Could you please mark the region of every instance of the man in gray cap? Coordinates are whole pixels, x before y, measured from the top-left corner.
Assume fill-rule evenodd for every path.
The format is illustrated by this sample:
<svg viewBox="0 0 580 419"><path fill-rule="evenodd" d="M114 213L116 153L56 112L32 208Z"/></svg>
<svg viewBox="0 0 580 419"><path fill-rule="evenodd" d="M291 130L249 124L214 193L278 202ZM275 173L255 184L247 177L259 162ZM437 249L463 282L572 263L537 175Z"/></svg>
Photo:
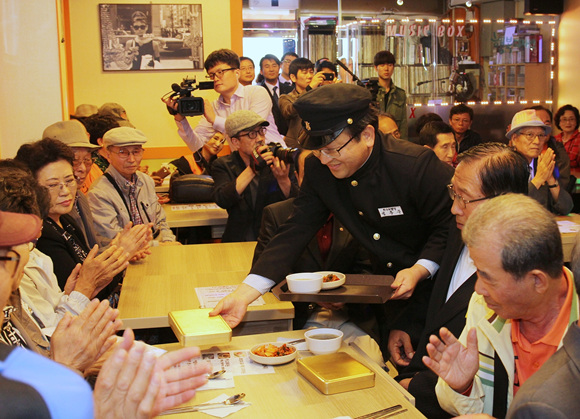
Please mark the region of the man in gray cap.
<svg viewBox="0 0 580 419"><path fill-rule="evenodd" d="M265 128L270 123L253 111L239 110L228 116L225 123L225 130L231 142L237 150L231 154L217 159L212 165L212 176L215 182L213 198L218 205L228 211L228 218L222 242L252 241L257 239L262 217L262 211L265 206L297 195L298 189L295 181L290 179L290 165L274 156L265 143Z"/></svg>
<svg viewBox="0 0 580 419"><path fill-rule="evenodd" d="M320 87L302 95L294 104L303 122L305 135L299 140L304 148L313 150L313 155L306 159L304 177L300 193L295 202L293 213L278 235L272 239L252 268L250 275L235 291L220 302L211 314L221 313L231 326L237 325L244 315L248 304L283 279L308 243L325 222L331 212L371 254L374 273L396 276L394 298L408 298L419 282L435 274L444 251L451 214L451 202L447 190L454 169L441 162L431 150L405 141L383 136L377 129L377 111L371 105L371 95L366 89L350 84L334 84ZM420 288L428 288L429 281L423 281ZM377 309L377 316L382 314L383 306ZM387 318L383 317L380 321L386 323Z"/></svg>
<svg viewBox="0 0 580 419"><path fill-rule="evenodd" d="M103 137L103 143L110 165L104 174L94 182L89 191L88 197L99 238L103 244L107 244L132 221L133 225L148 224L153 227L153 237L157 239L160 244L176 244L175 237L167 223L165 213L157 199L154 182L150 176L138 171L143 155L144 150L142 146L147 140L144 134L135 128L125 127L118 127L107 131Z"/></svg>

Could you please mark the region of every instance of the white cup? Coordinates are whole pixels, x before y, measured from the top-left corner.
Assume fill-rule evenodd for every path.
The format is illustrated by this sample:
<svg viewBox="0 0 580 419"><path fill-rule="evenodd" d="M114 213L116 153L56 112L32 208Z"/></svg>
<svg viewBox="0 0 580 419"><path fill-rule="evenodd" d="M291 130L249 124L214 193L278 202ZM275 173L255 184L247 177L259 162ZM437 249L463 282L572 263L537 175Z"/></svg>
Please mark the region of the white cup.
<svg viewBox="0 0 580 419"><path fill-rule="evenodd" d="M297 273L286 276L287 284L289 289L292 293L307 294L313 294L317 293L321 290L323 282L323 275L316 273Z"/></svg>
<svg viewBox="0 0 580 419"><path fill-rule="evenodd" d="M316 355L330 354L338 351L342 345L343 332L337 329L329 328L317 328L309 330L304 334L307 345L309 351Z"/></svg>

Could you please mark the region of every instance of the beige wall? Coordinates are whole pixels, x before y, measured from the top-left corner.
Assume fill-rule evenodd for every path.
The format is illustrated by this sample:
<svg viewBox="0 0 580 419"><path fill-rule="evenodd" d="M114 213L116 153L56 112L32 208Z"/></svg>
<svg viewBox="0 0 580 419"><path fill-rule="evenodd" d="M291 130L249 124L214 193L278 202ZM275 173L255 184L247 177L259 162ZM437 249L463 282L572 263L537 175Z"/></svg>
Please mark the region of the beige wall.
<svg viewBox="0 0 580 419"><path fill-rule="evenodd" d="M82 1L70 1L71 37L74 104L91 103L99 106L106 102L118 102L124 106L132 123L144 132L150 140L146 148L181 146L185 145L177 134L177 130L172 118L167 112L159 97L169 91L172 83L179 83L186 76L197 76L198 81L205 80L205 71L182 70L153 72L149 71L137 72L126 71L122 72L106 72L102 71L98 5L103 0L84 0ZM194 3L202 5L204 48L204 59L211 51L221 48L230 48L231 43L230 24L230 0L203 0L187 1L177 0L165 1L157 0L155 4L189 4ZM196 92L196 95L214 100L218 95L212 91ZM146 1L125 1L122 3L147 3ZM190 124L196 124L195 118L190 118Z"/></svg>
<svg viewBox="0 0 580 419"><path fill-rule="evenodd" d="M555 89L556 98L554 110L568 103L572 104L577 107L580 107L580 80L578 72L580 68L580 53L578 49L578 28L580 25L580 0L566 0L564 6L565 11L561 18L559 29L558 64L558 80Z"/></svg>

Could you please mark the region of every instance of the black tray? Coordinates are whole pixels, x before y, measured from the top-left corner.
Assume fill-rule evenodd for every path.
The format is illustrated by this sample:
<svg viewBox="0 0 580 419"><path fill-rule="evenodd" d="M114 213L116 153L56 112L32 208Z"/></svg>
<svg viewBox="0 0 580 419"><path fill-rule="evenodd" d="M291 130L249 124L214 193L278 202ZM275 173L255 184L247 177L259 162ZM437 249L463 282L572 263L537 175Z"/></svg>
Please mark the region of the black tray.
<svg viewBox="0 0 580 419"><path fill-rule="evenodd" d="M281 301L310 302L332 302L355 303L380 304L386 302L393 295L393 290L390 286L394 280L394 276L384 275L347 274L345 284L335 289L329 290L322 290L316 294L296 294L289 291L286 281L285 279L270 291Z"/></svg>

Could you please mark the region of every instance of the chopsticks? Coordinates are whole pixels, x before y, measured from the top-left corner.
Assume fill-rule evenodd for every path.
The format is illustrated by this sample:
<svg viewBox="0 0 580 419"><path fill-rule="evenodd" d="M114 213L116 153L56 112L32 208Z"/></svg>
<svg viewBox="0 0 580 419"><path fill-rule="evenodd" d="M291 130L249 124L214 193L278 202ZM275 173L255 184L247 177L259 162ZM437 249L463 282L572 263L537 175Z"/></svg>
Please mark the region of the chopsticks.
<svg viewBox="0 0 580 419"><path fill-rule="evenodd" d="M397 415L408 410L403 408L401 405L395 405L390 407L374 412L361 416L356 417L355 419L372 419L385 418Z"/></svg>

